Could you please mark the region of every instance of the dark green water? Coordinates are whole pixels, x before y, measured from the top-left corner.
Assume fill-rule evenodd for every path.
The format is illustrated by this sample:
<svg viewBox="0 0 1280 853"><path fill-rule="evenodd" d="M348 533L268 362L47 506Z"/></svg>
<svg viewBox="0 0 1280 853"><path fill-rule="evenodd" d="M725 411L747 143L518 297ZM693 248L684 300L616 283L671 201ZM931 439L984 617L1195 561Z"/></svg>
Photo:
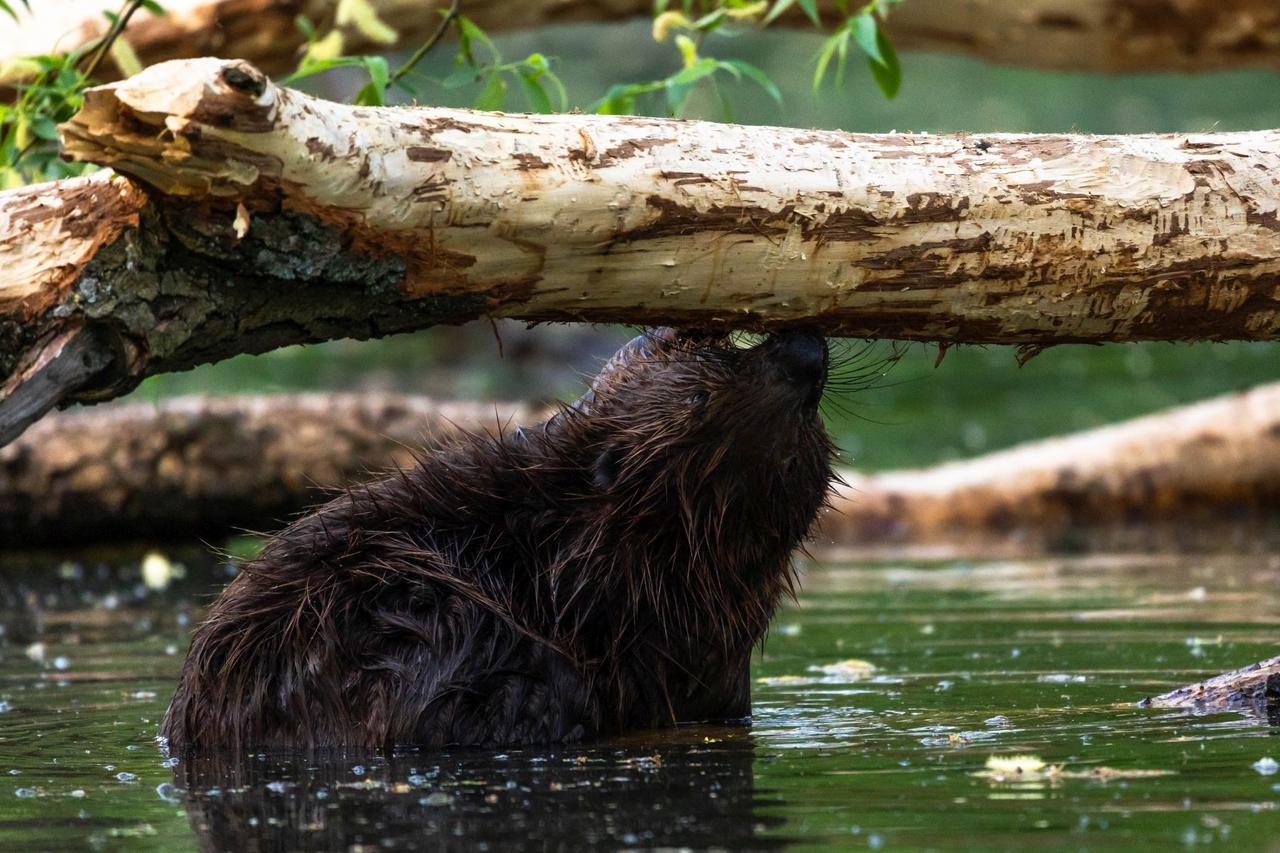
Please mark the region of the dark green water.
<svg viewBox="0 0 1280 853"><path fill-rule="evenodd" d="M829 564L809 567L800 604L781 613L757 669L754 722L747 728L694 727L570 749L434 754L235 757L224 766L167 767L151 738L173 684L197 603L226 575L219 565L194 566L161 592L142 585L136 558L43 564L7 557L0 598L0 849L569 849L625 847L1119 850L1209 846L1248 850L1273 848L1280 835L1280 775L1255 762L1280 755L1277 729L1244 714L1198 716L1133 708L1134 699L1277 653L1280 558L1251 556L1224 558L1094 558L1072 561ZM981 775L989 757L1030 754L1063 769L1001 782ZM852 658L875 666L869 675L858 665L820 670Z"/></svg>

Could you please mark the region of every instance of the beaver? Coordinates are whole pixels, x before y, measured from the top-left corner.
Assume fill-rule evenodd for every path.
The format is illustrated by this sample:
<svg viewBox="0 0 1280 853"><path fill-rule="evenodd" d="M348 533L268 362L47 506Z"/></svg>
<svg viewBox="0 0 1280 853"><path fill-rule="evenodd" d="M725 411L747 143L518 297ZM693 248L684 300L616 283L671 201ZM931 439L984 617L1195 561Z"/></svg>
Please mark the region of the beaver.
<svg viewBox="0 0 1280 853"><path fill-rule="evenodd" d="M557 743L685 722L736 720L750 714L749 660L782 597L794 591L793 553L808 533L830 490L834 450L817 412L829 365L825 338L804 330L779 332L752 346L738 346L724 336L657 328L639 336L617 352L582 397L535 427L468 436L383 479L348 491L277 533L224 590L195 634L161 732L171 754L249 748L510 746Z"/></svg>

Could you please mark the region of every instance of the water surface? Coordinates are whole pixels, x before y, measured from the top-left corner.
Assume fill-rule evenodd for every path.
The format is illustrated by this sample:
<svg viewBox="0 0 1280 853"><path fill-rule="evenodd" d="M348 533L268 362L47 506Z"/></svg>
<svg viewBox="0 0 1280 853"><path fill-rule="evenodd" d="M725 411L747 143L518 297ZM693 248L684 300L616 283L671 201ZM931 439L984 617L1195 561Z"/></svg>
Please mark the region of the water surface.
<svg viewBox="0 0 1280 853"><path fill-rule="evenodd" d="M963 563L862 562L809 565L800 602L781 613L755 670L755 714L748 727L694 726L586 746L502 752L235 756L220 764L170 765L152 741L199 608L234 569L194 552L169 556L186 564L186 573L158 590L163 570L144 583L137 555L79 555L71 559L6 557L0 594L0 849L42 849L579 849L593 847L965 849L1024 848L1099 850L1202 845L1266 850L1280 834L1280 775L1264 758L1280 759L1276 729L1247 714L1196 715L1134 708L1133 700L1277 653L1280 557L1130 557ZM991 757L1034 756L1002 771L986 769Z"/></svg>

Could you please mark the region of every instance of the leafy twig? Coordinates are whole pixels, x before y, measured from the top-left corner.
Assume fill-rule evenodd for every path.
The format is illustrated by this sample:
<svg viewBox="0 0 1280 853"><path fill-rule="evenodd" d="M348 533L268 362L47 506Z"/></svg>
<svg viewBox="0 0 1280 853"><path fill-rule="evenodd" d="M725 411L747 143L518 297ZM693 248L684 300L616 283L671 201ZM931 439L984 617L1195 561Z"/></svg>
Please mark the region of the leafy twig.
<svg viewBox="0 0 1280 853"><path fill-rule="evenodd" d="M392 74L388 82L388 86L395 83L410 72L438 43L459 14L460 0L452 0L450 7L443 17L439 25L430 38L412 54L402 66Z"/></svg>

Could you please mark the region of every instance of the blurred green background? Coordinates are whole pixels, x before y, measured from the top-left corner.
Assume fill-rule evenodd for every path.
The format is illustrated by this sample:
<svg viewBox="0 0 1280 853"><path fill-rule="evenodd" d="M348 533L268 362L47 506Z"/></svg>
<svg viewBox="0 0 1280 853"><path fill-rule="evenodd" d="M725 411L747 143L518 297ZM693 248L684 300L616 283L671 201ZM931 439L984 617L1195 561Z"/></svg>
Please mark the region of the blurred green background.
<svg viewBox="0 0 1280 853"><path fill-rule="evenodd" d="M923 465L982 453L1030 439L1087 428L1280 378L1280 344L1133 344L1053 347L1019 369L1009 347L952 349L935 370L936 347L915 345L876 387L825 406L831 430L852 464L867 470ZM822 39L814 33L777 31L709 39L704 54L747 60L764 69L782 89L785 104L778 106L750 83L730 87L735 121L863 131L1136 133L1280 128L1280 73L1255 71L1194 75L1103 75L1055 73L1000 67L949 55L905 54L903 90L893 102L884 100L859 62L842 88L811 96L812 59ZM569 397L631 331L616 328L500 326L502 357L489 322L362 343L343 341L235 359L186 373L153 377L134 394L152 400L175 394L378 388L482 399ZM586 107L614 83L651 80L669 75L679 61L673 47L652 42L647 20L626 25L568 26L495 38L507 61L538 51L553 57L574 106ZM332 76L307 83L315 92L349 100L359 81ZM433 88L426 94L435 104L466 106L475 92ZM703 91L694 97L689 117L721 118L720 107ZM425 73L441 79L450 70L451 51L442 48L424 64ZM520 94L514 93L507 109L526 109Z"/></svg>

